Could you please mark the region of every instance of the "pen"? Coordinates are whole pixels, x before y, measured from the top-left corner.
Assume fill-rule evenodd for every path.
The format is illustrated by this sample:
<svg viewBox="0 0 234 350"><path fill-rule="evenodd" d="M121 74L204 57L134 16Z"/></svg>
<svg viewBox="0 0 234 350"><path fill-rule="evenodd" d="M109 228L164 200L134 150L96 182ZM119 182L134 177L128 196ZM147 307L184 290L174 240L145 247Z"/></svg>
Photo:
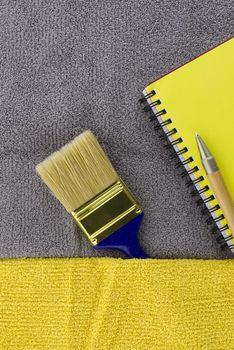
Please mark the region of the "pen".
<svg viewBox="0 0 234 350"><path fill-rule="evenodd" d="M234 204L231 196L227 188L218 166L213 156L207 147L200 135L196 134L196 139L201 158L201 160L212 188L217 199L219 203L228 225L233 236L234 236Z"/></svg>

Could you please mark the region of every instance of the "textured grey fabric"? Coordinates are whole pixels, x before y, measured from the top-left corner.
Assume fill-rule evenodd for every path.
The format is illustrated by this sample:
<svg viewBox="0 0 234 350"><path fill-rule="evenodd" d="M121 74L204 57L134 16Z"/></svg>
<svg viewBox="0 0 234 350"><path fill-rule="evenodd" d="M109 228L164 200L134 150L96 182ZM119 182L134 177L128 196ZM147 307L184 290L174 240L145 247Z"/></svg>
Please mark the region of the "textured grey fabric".
<svg viewBox="0 0 234 350"><path fill-rule="evenodd" d="M89 127L103 143L116 169L138 198L145 209L145 217L140 236L141 243L151 257L176 257L219 258L232 257L229 252L221 252L189 192L153 128L144 114L138 100L144 87L151 81L223 41L233 34L233 21L232 4L229 0L179 1L175 0L147 1L68 1L64 0L36 1L8 1L1 1L0 32L0 69L1 93L0 116L0 209L1 213L0 232L0 257L119 255L112 252L95 252L83 236L76 229L72 220L60 204L52 196L36 175L34 169L36 164Z"/></svg>

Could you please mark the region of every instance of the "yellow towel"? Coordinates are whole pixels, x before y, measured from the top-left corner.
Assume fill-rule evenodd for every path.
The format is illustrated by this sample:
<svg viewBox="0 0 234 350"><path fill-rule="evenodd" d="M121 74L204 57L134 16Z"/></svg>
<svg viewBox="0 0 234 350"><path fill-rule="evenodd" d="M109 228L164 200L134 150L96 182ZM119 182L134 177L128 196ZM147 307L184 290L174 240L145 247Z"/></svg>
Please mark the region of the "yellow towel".
<svg viewBox="0 0 234 350"><path fill-rule="evenodd" d="M43 349L58 350L69 349L121 349L126 350L149 349L193 350L201 349L210 350L234 350L234 260L217 261L207 260L127 260L106 258L76 259L30 259L0 260L1 293L0 300L1 315L0 324L1 338L0 343L1 349Z"/></svg>

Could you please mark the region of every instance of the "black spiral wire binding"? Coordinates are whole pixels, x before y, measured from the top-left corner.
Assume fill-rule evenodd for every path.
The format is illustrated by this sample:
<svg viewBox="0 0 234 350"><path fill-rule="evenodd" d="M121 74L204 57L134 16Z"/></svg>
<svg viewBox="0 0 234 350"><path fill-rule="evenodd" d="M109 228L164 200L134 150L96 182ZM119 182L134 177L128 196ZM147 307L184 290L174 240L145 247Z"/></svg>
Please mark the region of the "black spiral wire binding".
<svg viewBox="0 0 234 350"><path fill-rule="evenodd" d="M192 197L199 197L196 201L198 206L202 206L201 213L204 215L210 215L206 220L207 225L214 225L211 229L211 233L214 234L221 233L215 240L220 244L222 249L226 249L228 247L232 249L234 248L234 244L230 245L226 244L233 238L232 234L225 238L225 237L221 234L228 229L228 225L226 224L220 228L217 224L224 219L224 215L221 214L215 218L211 215L213 213L220 209L220 206L217 204L210 208L209 209L205 204L210 203L216 198L212 195L203 200L201 195L206 192L210 190L210 186L206 185L200 189L197 189L196 184L200 183L204 180L204 176L200 176L194 180L190 179L190 175L196 173L200 169L195 165L189 172L184 166L194 161L193 157L189 157L183 161L176 162L176 168L184 167L186 169L179 174L184 178L189 176L189 180L185 183L188 188L192 187L191 193ZM183 138L179 137L171 142L167 139L178 132L176 128L172 128L170 131L166 132L162 128L173 123L170 117L163 121L161 123L158 118L163 115L167 114L166 108L149 115L149 120L154 123L154 128L159 134L159 138L166 141L165 148L169 149L173 152L170 155L171 158L178 158L179 156L188 152L188 148L184 147L178 151L174 148L174 146L183 142ZM146 112L152 112L152 108L161 104L161 100L157 99L149 104L147 104L142 108ZM153 90L139 100L139 102L143 103L147 103L147 99L152 97L156 95L156 91Z"/></svg>

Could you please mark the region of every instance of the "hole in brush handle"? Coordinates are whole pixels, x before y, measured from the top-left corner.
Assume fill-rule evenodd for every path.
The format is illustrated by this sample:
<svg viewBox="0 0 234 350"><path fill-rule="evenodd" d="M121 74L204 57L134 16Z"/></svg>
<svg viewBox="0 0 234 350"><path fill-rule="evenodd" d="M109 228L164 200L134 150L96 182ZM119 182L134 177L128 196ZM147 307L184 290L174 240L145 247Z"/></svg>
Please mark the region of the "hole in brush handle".
<svg viewBox="0 0 234 350"><path fill-rule="evenodd" d="M117 249L126 254L130 258L147 258L147 256L140 246L138 240L137 236L140 228L144 213L142 213L132 220L103 240L94 247L96 250L103 249Z"/></svg>

